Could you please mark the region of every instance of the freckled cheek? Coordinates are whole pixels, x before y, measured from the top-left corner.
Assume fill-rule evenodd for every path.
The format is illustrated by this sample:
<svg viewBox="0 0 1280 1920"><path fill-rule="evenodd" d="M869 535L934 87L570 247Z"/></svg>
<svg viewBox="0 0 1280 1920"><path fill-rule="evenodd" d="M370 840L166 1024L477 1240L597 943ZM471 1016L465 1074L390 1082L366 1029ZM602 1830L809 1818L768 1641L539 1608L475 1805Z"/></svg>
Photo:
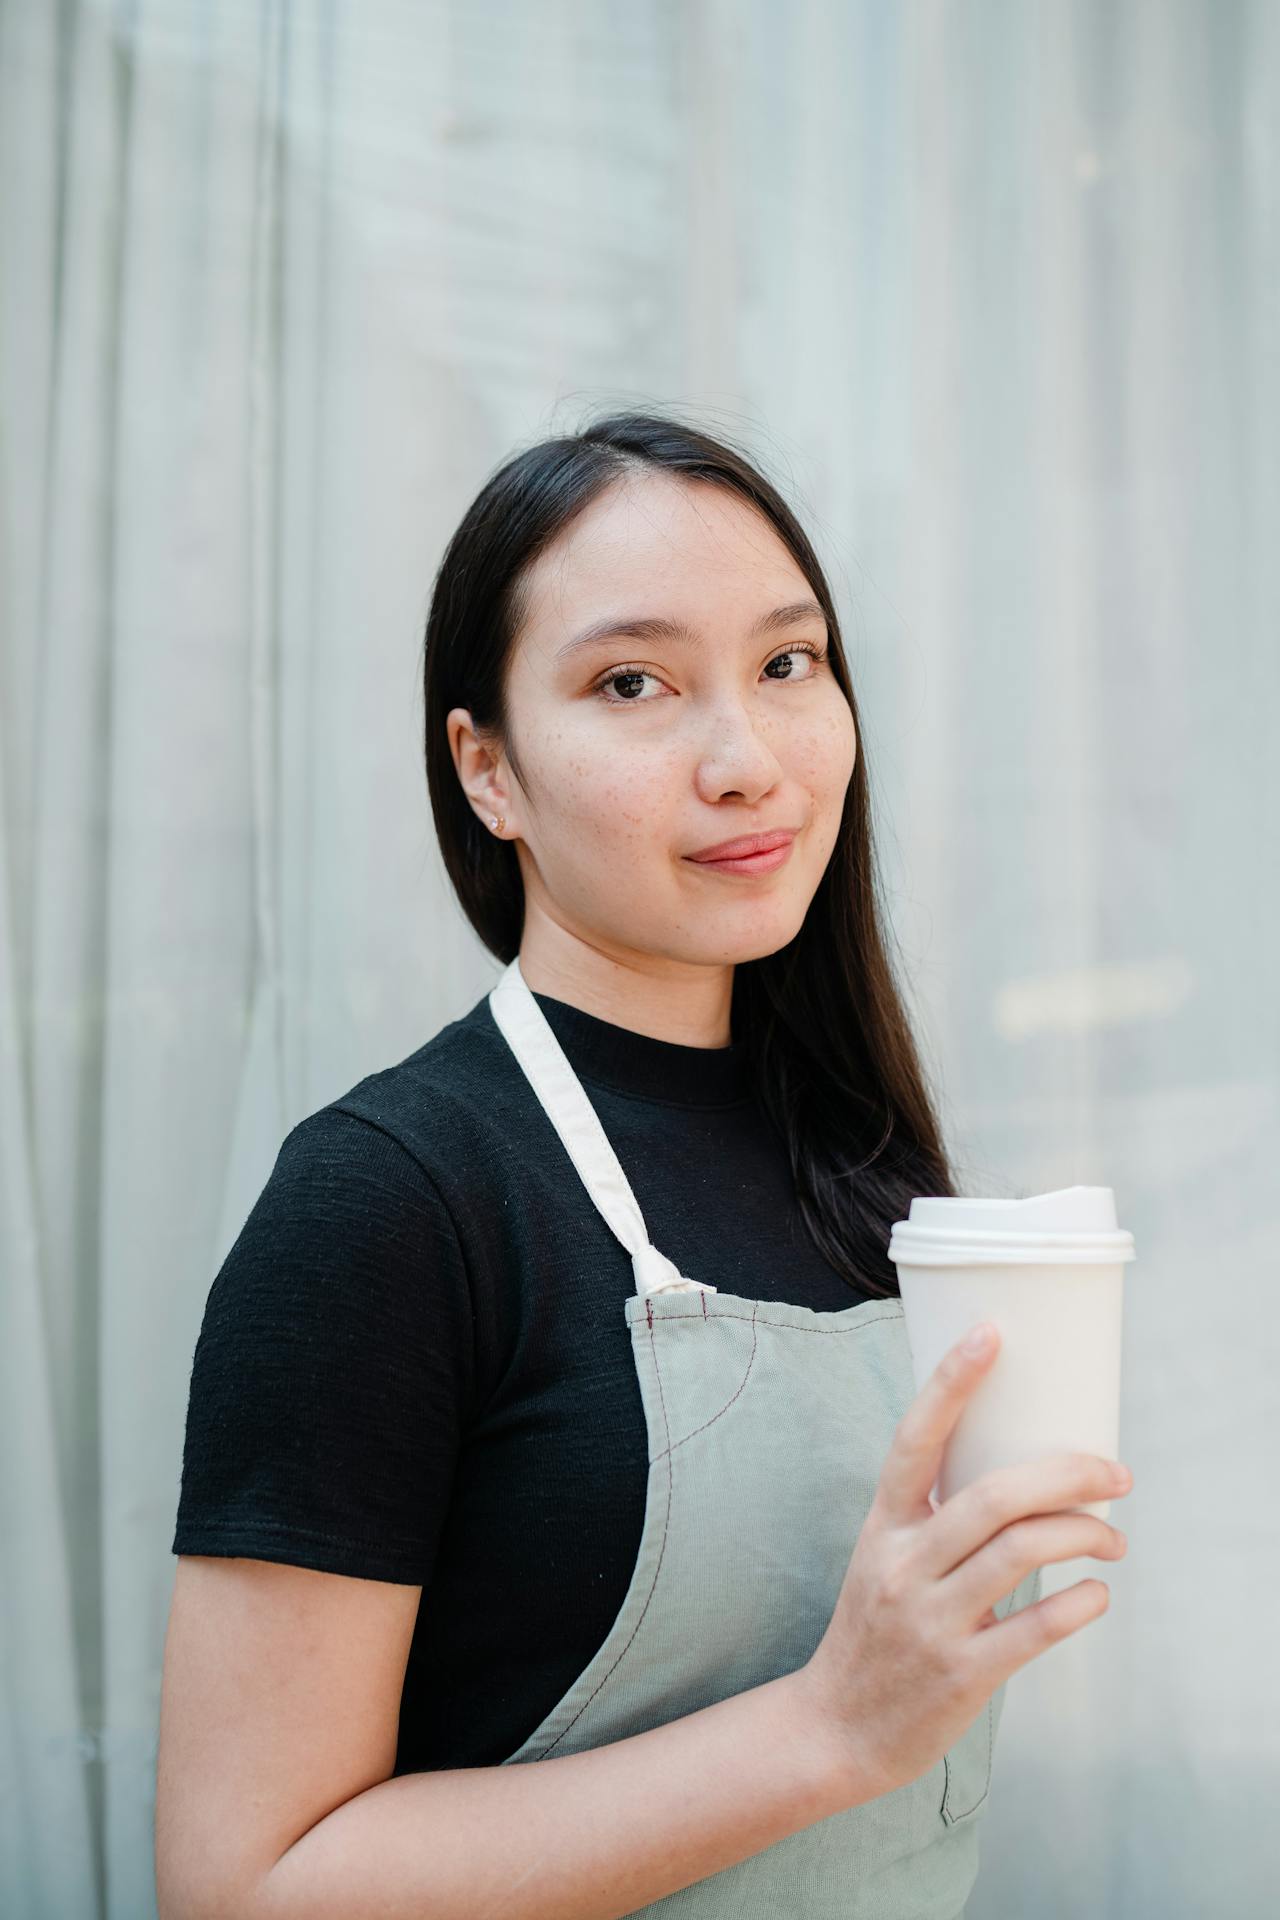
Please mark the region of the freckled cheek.
<svg viewBox="0 0 1280 1920"><path fill-rule="evenodd" d="M565 762L554 783L558 816L564 829L598 847L649 844L671 796L670 778L654 769L629 769L615 761L607 765L597 757L594 761L576 760Z"/></svg>
<svg viewBox="0 0 1280 1920"><path fill-rule="evenodd" d="M790 766L792 776L817 796L842 794L851 777L856 758L857 744L851 717L846 706L842 716L834 714L828 719L817 721L792 743Z"/></svg>

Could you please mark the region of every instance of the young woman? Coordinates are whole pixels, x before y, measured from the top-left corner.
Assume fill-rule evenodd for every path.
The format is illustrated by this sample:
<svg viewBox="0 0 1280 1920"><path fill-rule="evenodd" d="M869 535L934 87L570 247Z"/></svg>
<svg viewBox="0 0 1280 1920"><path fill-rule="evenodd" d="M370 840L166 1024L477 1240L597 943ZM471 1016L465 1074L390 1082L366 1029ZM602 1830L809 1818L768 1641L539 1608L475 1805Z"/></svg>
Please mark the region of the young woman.
<svg viewBox="0 0 1280 1920"><path fill-rule="evenodd" d="M425 647L426 774L444 861L464 911L503 971L466 1015L294 1128L210 1294L193 1365L161 1719L156 1863L162 1914L595 1920L631 1913L954 1920L972 1888L1005 1680L1103 1610L1108 1590L1096 1579L1038 1599L1046 1562L1124 1550L1118 1530L1070 1506L1116 1493L1106 1463L1079 1455L988 1476L936 1509L929 1496L949 1432L992 1356L954 1350L917 1397L887 1238L914 1195L953 1187L880 923L859 718L829 589L806 537L774 487L738 452L679 420L625 413L519 454L490 479L456 531L436 580Z"/></svg>

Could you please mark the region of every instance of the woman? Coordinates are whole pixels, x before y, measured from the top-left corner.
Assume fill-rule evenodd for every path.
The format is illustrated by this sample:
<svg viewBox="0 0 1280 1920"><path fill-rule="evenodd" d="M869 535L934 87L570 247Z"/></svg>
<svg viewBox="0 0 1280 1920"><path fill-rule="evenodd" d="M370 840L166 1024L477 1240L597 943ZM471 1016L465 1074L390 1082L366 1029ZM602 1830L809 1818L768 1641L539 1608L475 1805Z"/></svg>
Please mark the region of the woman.
<svg viewBox="0 0 1280 1920"><path fill-rule="evenodd" d="M928 1495L949 1430L990 1358L953 1353L916 1400L887 1237L915 1193L953 1190L877 911L865 760L832 597L807 539L775 489L739 452L676 420L624 413L518 455L490 479L453 537L436 580L425 645L426 765L442 856L465 913L504 969L492 990L419 1050L298 1124L211 1291L193 1367L162 1718L157 1854L162 1913L522 1915L958 1916L970 1891L1006 1674L1101 1611L1097 1580L1036 1602L1044 1562L1118 1549L1116 1529L1062 1507L1116 1491L1099 1462L1073 1458L992 1477L935 1511Z"/></svg>

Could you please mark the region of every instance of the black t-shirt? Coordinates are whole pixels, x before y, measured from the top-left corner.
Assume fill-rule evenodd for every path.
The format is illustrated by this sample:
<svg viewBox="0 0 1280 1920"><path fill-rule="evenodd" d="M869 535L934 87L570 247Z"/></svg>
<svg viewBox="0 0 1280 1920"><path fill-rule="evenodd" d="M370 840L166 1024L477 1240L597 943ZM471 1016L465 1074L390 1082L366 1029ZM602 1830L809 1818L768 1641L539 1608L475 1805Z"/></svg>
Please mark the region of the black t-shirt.
<svg viewBox="0 0 1280 1920"><path fill-rule="evenodd" d="M402 1693L396 1772L496 1764L515 1752L598 1651L621 1608L640 1546L647 1479L647 1432L623 1304L635 1292L631 1258L598 1211L483 998L407 1057L296 1124L209 1292L191 1374L174 1554L241 1556L423 1587ZM635 1193L653 1243L685 1273L727 1292L834 1312L865 1299L816 1250L799 1216L785 1148L752 1095L744 1042L710 1050L642 1036L540 992L536 998L586 1090Z"/></svg>

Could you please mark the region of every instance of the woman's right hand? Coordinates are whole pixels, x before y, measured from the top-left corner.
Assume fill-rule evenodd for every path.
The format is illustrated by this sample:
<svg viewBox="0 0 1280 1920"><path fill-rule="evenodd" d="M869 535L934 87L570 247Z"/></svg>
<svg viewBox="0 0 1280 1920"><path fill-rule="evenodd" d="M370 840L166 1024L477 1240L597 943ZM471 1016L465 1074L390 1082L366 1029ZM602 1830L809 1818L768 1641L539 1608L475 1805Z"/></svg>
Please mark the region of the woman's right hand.
<svg viewBox="0 0 1280 1920"><path fill-rule="evenodd" d="M993 1610L1033 1569L1085 1555L1116 1561L1126 1552L1126 1536L1096 1515L1060 1510L1124 1494L1133 1480L1113 1478L1114 1463L1091 1454L1063 1454L988 1472L936 1507L929 1500L952 1429L1000 1349L997 1330L985 1351L972 1354L959 1343L946 1354L899 1422L827 1631L797 1675L861 1798L877 1796L919 1777L955 1745L1002 1682L1018 1669L1107 1610L1110 1590L1097 1578L1083 1579L1001 1620Z"/></svg>

